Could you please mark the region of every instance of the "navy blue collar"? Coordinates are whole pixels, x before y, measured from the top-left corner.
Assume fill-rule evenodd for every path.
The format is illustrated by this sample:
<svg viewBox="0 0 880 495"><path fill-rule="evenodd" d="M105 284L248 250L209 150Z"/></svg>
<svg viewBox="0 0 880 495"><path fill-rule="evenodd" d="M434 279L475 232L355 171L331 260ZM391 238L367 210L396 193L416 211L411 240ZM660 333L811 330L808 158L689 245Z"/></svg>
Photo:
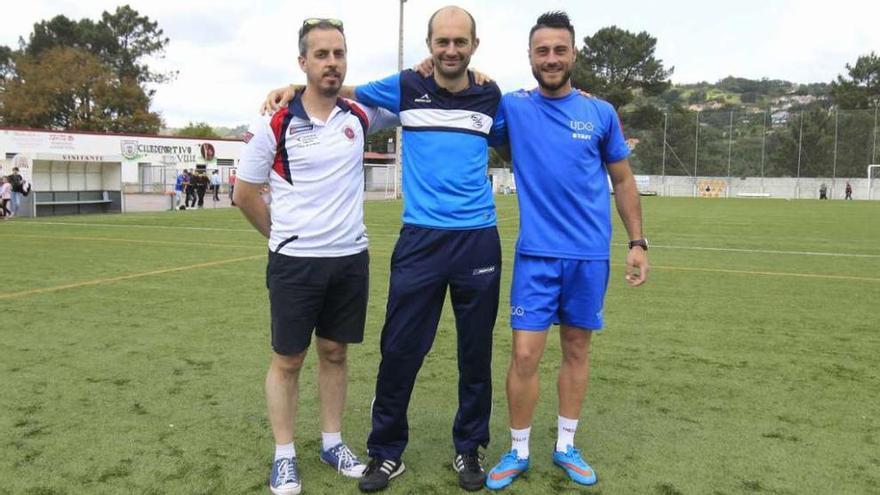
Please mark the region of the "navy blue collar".
<svg viewBox="0 0 880 495"><path fill-rule="evenodd" d="M310 118L305 110L302 101L302 97L305 89L301 89L296 91L293 98L288 105L288 111L296 117L306 121L310 121Z"/></svg>
<svg viewBox="0 0 880 495"><path fill-rule="evenodd" d="M468 86L464 89L458 92L454 93L438 85L433 73L428 79L438 93L453 96L463 96L468 95L478 90L473 73L469 70L467 70L468 82Z"/></svg>
<svg viewBox="0 0 880 495"><path fill-rule="evenodd" d="M302 100L304 92L304 88L295 92L294 96L288 105L288 111L296 117L306 121L310 121L310 118L305 109ZM352 112L351 106L348 102L341 98L337 98L336 105L338 107L343 111L348 112Z"/></svg>

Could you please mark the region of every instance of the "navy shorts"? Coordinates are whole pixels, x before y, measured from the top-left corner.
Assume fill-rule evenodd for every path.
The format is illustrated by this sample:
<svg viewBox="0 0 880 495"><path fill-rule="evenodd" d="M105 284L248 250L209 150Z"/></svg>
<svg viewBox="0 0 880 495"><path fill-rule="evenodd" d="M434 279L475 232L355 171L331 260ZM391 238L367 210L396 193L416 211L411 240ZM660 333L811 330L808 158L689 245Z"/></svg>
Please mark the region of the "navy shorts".
<svg viewBox="0 0 880 495"><path fill-rule="evenodd" d="M355 255L329 258L295 257L270 252L267 270L267 284L269 291L271 319L271 339L273 351L282 355L293 355L301 353L309 347L313 330L321 338L341 343L360 343L363 339L369 289L369 255L366 250Z"/></svg>

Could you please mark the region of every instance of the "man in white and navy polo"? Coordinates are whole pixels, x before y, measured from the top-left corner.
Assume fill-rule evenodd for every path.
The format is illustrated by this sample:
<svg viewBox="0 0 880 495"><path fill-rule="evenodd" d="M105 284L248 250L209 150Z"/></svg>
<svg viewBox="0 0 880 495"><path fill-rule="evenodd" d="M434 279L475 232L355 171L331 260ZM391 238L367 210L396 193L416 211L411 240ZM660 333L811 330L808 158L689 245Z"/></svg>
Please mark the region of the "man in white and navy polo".
<svg viewBox="0 0 880 495"><path fill-rule="evenodd" d="M363 341L368 292L368 241L363 219L363 143L368 132L398 124L394 114L337 97L346 73L346 46L341 22L334 19L306 19L299 33L299 63L309 82L286 107L254 124L245 136L245 146L239 166L233 200L256 229L269 239L268 282L273 353L266 381L268 412L276 444L275 459L269 482L271 491L277 495L299 494L301 486L293 440L299 374L314 330L317 335L322 442L321 460L347 476L360 477L365 468L341 439L341 423L345 400L347 344ZM261 185L268 182L271 194L271 208L260 197Z"/></svg>

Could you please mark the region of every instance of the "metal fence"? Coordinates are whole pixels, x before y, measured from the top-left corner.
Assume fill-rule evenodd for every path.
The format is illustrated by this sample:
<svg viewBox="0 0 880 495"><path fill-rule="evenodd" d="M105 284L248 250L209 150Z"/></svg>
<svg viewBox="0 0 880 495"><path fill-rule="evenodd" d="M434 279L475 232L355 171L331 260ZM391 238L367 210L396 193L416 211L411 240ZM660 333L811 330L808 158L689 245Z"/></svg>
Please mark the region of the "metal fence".
<svg viewBox="0 0 880 495"><path fill-rule="evenodd" d="M622 113L621 118L632 148L631 164L636 174L662 176L713 177L731 179L776 177L805 178L827 178L832 185L840 178L867 178L868 166L880 161L880 129L878 125L878 109L864 110L829 110L817 109L800 111L778 110L751 112L741 110L681 111L660 112L643 110Z"/></svg>

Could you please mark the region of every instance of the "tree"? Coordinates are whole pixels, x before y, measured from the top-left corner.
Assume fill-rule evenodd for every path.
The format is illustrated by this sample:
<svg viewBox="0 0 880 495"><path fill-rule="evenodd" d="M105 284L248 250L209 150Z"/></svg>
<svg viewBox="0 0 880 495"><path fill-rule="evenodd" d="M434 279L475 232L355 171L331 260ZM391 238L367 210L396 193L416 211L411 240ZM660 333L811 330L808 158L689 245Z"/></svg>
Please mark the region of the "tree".
<svg viewBox="0 0 880 495"><path fill-rule="evenodd" d="M198 138L215 139L220 137L213 129L210 125L204 122L192 123L194 122L189 122L187 126L175 132L175 136Z"/></svg>
<svg viewBox="0 0 880 495"><path fill-rule="evenodd" d="M0 95L0 114L5 124L39 128L128 132L156 132L162 123L158 115L149 111L149 99L139 86L130 81L121 81L93 55L79 48L58 46L47 50L39 56L18 55L15 64L15 76L4 83L4 90Z"/></svg>
<svg viewBox="0 0 880 495"><path fill-rule="evenodd" d="M105 11L97 23L89 19L74 21L62 15L34 24L34 29L23 49L27 55L37 56L46 51L59 46L80 48L91 53L113 69L119 79L133 79L139 84L150 82L159 83L168 81L174 75L153 72L143 60L149 57L161 57L169 40L155 22L126 5L117 8L113 14Z"/></svg>
<svg viewBox="0 0 880 495"><path fill-rule="evenodd" d="M872 51L870 54L859 57L854 65L846 64L846 68L848 72L848 79L840 74L835 81L831 83L831 94L834 101L839 107L847 109L860 109L875 108L880 106L880 57Z"/></svg>
<svg viewBox="0 0 880 495"><path fill-rule="evenodd" d="M13 51L8 47L4 46L0 46L0 84L14 73L13 57Z"/></svg>
<svg viewBox="0 0 880 495"><path fill-rule="evenodd" d="M830 112L815 104L809 109L792 116L784 129L769 134L767 141L769 176L794 177L816 177L829 176L832 168L834 141L834 118Z"/></svg>
<svg viewBox="0 0 880 495"><path fill-rule="evenodd" d="M585 47L580 51L573 70L572 79L575 86L587 89L612 103L615 108L619 108L634 100L634 91L639 88L646 96L658 96L671 86L669 79L675 68L665 70L662 61L655 58L654 54L657 40L645 31L635 34L614 26L599 29L593 36L584 38Z"/></svg>
<svg viewBox="0 0 880 495"><path fill-rule="evenodd" d="M366 137L365 144L365 151L370 151L380 153L388 153L388 140L396 141L396 128L388 128L369 135Z"/></svg>
<svg viewBox="0 0 880 495"><path fill-rule="evenodd" d="M174 74L164 74L151 71L149 67L143 60L148 57L160 57L169 41L156 21L152 21L146 16L142 16L135 10L127 5L117 8L113 14L102 12L102 19L99 25L108 31L115 43L114 50L110 52L109 62L121 79L131 78L140 83L163 83L172 78Z"/></svg>
<svg viewBox="0 0 880 495"><path fill-rule="evenodd" d="M0 123L59 129L81 129L126 132L156 132L162 126L159 115L148 110L155 90L148 90L144 84L166 82L173 74L154 73L143 60L161 57L169 40L155 22L127 6L118 7L114 13L104 12L98 22L87 19L75 21L61 15L36 23L27 41L20 39L20 48L16 51L0 45Z"/></svg>

